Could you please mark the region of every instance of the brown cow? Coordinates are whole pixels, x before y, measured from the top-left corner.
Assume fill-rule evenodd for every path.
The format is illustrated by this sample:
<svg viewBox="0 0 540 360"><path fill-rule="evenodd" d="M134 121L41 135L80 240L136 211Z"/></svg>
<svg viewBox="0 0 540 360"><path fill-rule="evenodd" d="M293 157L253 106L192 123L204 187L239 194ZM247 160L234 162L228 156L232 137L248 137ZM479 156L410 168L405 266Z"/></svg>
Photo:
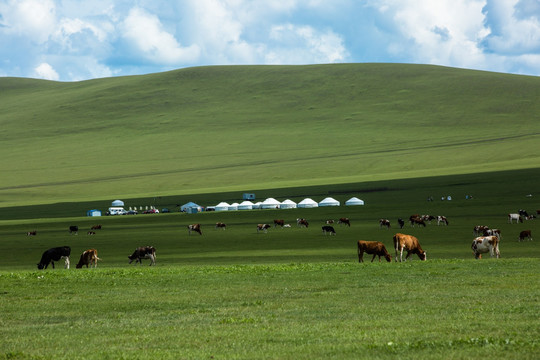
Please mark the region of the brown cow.
<svg viewBox="0 0 540 360"><path fill-rule="evenodd" d="M349 218L348 218L343 217L338 220L338 224L341 226L343 224L345 224L349 226L350 228L350 222Z"/></svg>
<svg viewBox="0 0 540 360"><path fill-rule="evenodd" d="M373 258L372 258L371 262L373 262L376 256L379 256L379 262L381 262L381 256L384 256L387 262L391 262L391 256L388 252L383 243L376 241L368 241L358 240L358 254L359 262L363 262L363 256L364 252L370 255L373 254Z"/></svg>
<svg viewBox="0 0 540 360"><path fill-rule="evenodd" d="M447 216L443 216L439 215L438 217L437 215L437 225L440 225L442 223L444 225L449 225L449 223L446 217Z"/></svg>
<svg viewBox="0 0 540 360"><path fill-rule="evenodd" d="M424 220L420 217L412 217L408 220L410 220L411 226L413 226L413 228L416 224L421 225L424 227L426 227L426 224Z"/></svg>
<svg viewBox="0 0 540 360"><path fill-rule="evenodd" d="M37 235L37 231L35 230L33 231L31 231L27 232L27 236L35 236Z"/></svg>
<svg viewBox="0 0 540 360"><path fill-rule="evenodd" d="M267 229L271 227L270 226L269 224L258 224L257 227L257 234L260 231L264 231L262 232L267 233Z"/></svg>
<svg viewBox="0 0 540 360"><path fill-rule="evenodd" d="M523 241L526 237L529 241L533 241L532 240L531 230L524 230L520 232L519 237L519 241Z"/></svg>
<svg viewBox="0 0 540 360"><path fill-rule="evenodd" d="M217 222L215 226L216 229L221 228L223 230L227 229L226 228L226 224L221 222Z"/></svg>
<svg viewBox="0 0 540 360"><path fill-rule="evenodd" d="M275 229L278 225L283 228L285 224L283 219L275 219L274 222L274 227Z"/></svg>
<svg viewBox="0 0 540 360"><path fill-rule="evenodd" d="M98 225L93 225L90 230L100 230L102 229L102 225L100 224Z"/></svg>
<svg viewBox="0 0 540 360"><path fill-rule="evenodd" d="M297 226L302 227L306 227L306 229L309 225L308 221L307 220L302 218L298 218L297 221Z"/></svg>
<svg viewBox="0 0 540 360"><path fill-rule="evenodd" d="M485 230L489 230L489 228L488 226L478 225L476 226L475 226L473 230L473 234L476 236L479 236L483 234Z"/></svg>
<svg viewBox="0 0 540 360"><path fill-rule="evenodd" d="M91 267L97 268L97 260L101 260L98 256L97 250L95 249L88 249L82 253L79 261L76 265L76 268L82 268L84 264L88 269L88 267L93 268Z"/></svg>
<svg viewBox="0 0 540 360"><path fill-rule="evenodd" d="M188 225L188 233L190 236L192 231L198 232L202 236L201 225L197 223L198 224L192 224Z"/></svg>
<svg viewBox="0 0 540 360"><path fill-rule="evenodd" d="M380 219L379 221L379 225L381 229L384 226L386 226L388 230L391 227L390 222L390 220L386 219Z"/></svg>
<svg viewBox="0 0 540 360"><path fill-rule="evenodd" d="M407 250L405 261L408 259L411 254L417 254L420 259L424 261L426 260L426 253L421 247L417 238L413 236L400 233L398 233L393 236L393 240L395 252L396 262L398 261L398 253L400 253L400 262L403 261L403 251Z"/></svg>

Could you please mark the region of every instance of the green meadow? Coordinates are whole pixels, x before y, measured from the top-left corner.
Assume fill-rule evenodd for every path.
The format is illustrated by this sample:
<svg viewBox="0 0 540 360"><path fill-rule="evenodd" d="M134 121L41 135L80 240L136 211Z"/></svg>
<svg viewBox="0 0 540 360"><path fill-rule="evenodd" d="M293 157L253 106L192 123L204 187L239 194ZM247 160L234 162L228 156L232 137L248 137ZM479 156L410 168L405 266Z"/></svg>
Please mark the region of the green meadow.
<svg viewBox="0 0 540 360"><path fill-rule="evenodd" d="M539 78L428 66L389 64L346 64L307 66L241 66L192 68L157 74L66 83L0 77L0 252L4 255L0 264L0 359L327 359L471 359L537 359L539 351L540 272L539 219L509 225L506 214L523 209L536 215L540 174L539 109L540 82ZM342 206L308 209L180 213L177 207L191 200L203 206L242 201L242 192L255 192L258 201L269 197L299 201L309 196L317 201L329 196L341 201ZM417 236L428 257L424 263L416 257L405 263L371 261L371 255L358 264L356 241L381 240L393 256L392 237L397 231ZM501 229L501 258L474 259L470 246L476 224ZM96 208L105 212L115 198L124 200L127 206L169 208L172 213L88 218L85 211ZM71 270L56 262L56 268L38 271L36 265L45 249L64 245L72 247ZM449 226L397 227L397 220L416 213L448 216ZM157 266L128 264L127 256L143 244L157 247ZM89 247L98 249L100 261L97 269L75 269L80 254ZM320 229L326 220L350 217L351 227L335 225L337 236L324 236ZM256 233L256 223L270 223L283 218L292 228L270 228L267 233ZM203 235L188 235L187 224L201 223ZM531 229L534 241L518 242L519 231ZM352 195L365 200L365 206L343 206ZM310 221L308 229L295 226L299 216ZM389 218L391 230L379 228L378 219ZM85 234L95 223L103 226L94 236ZM79 225L79 235L69 235L68 226ZM225 231L213 228L217 221L228 224ZM38 236L25 235L35 229Z"/></svg>

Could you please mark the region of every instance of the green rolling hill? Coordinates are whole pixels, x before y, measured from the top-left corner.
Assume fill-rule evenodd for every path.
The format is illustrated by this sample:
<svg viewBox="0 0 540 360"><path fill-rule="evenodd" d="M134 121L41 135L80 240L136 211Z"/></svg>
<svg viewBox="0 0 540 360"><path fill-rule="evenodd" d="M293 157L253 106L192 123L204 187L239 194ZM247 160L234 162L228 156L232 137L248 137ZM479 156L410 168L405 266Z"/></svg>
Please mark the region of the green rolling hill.
<svg viewBox="0 0 540 360"><path fill-rule="evenodd" d="M225 66L189 68L151 75L100 79L70 83L14 78L0 78L0 207L75 201L280 188L299 186L338 184L519 169L538 168L540 161L540 78L432 66L389 64L340 64L304 66Z"/></svg>

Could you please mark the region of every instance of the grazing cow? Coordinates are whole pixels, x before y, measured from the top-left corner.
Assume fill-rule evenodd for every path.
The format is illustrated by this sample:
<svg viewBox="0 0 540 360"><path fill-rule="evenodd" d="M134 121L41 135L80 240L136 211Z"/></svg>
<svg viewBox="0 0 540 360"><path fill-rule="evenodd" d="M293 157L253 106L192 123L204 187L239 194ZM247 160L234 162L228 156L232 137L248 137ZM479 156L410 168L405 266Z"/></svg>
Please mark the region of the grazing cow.
<svg viewBox="0 0 540 360"><path fill-rule="evenodd" d="M274 227L275 229L278 225L283 228L284 224L285 224L283 219L275 219L274 222Z"/></svg>
<svg viewBox="0 0 540 360"><path fill-rule="evenodd" d="M322 227L322 231L325 236L328 232L331 235L336 235L335 229L331 226L327 225L323 226Z"/></svg>
<svg viewBox="0 0 540 360"><path fill-rule="evenodd" d="M135 259L135 263L139 262L142 266L142 259L151 259L150 266L155 265L156 259L155 248L152 246L146 246L144 247L139 247L134 251L132 255L128 256L129 260L130 258L129 264L131 264Z"/></svg>
<svg viewBox="0 0 540 360"><path fill-rule="evenodd" d="M476 226L475 226L473 230L473 234L476 236L481 236L484 232L485 230L489 230L489 228L488 226L478 225Z"/></svg>
<svg viewBox="0 0 540 360"><path fill-rule="evenodd" d="M444 216L439 216L441 215L437 216L437 225L440 225L442 223L444 225L449 225L449 223L446 217Z"/></svg>
<svg viewBox="0 0 540 360"><path fill-rule="evenodd" d="M348 218L343 217L338 220L338 224L341 226L343 224L345 224L349 226L350 228L350 222L349 218Z"/></svg>
<svg viewBox="0 0 540 360"><path fill-rule="evenodd" d="M381 219L380 218L379 223L381 229L384 226L386 226L388 230L391 227L390 222L388 219Z"/></svg>
<svg viewBox="0 0 540 360"><path fill-rule="evenodd" d="M197 223L198 224L192 224L188 225L188 233L190 236L192 231L198 232L202 236L201 225Z"/></svg>
<svg viewBox="0 0 540 360"><path fill-rule="evenodd" d="M297 226L302 227L306 227L306 229L309 225L308 221L305 219L297 219Z"/></svg>
<svg viewBox="0 0 540 360"><path fill-rule="evenodd" d="M94 231L89 231L88 230L87 235L94 235L97 233Z"/></svg>
<svg viewBox="0 0 540 360"><path fill-rule="evenodd" d="M401 230L403 228L405 223L403 219L402 218L398 218L398 220L397 221L400 227Z"/></svg>
<svg viewBox="0 0 540 360"><path fill-rule="evenodd" d="M421 217L420 218L426 222L428 222L430 225L432 220L436 219L436 217L432 215L421 215Z"/></svg>
<svg viewBox="0 0 540 360"><path fill-rule="evenodd" d="M426 227L426 224L424 220L420 217L412 217L409 219L412 227L415 227L416 224L421 225L424 227Z"/></svg>
<svg viewBox="0 0 540 360"><path fill-rule="evenodd" d="M411 254L417 254L420 259L424 261L426 260L426 253L421 247L417 238L413 236L400 233L398 233L393 236L393 240L395 252L396 262L398 261L398 253L400 253L400 262L404 261L403 260L403 251L407 250L405 261L408 259Z"/></svg>
<svg viewBox="0 0 540 360"><path fill-rule="evenodd" d="M284 224L283 227L286 228L291 228L291 225L289 224Z"/></svg>
<svg viewBox="0 0 540 360"><path fill-rule="evenodd" d="M472 243L471 248L476 259L481 259L482 255L480 254L489 252L492 257L496 255L496 259L500 257L499 246L499 240L497 236L484 236L480 237L476 237Z"/></svg>
<svg viewBox="0 0 540 360"><path fill-rule="evenodd" d="M486 228L481 235L486 236L496 236L500 239L499 240L502 238L500 229L492 229Z"/></svg>
<svg viewBox="0 0 540 360"><path fill-rule="evenodd" d="M376 256L379 256L379 262L381 262L381 256L384 256L387 262L391 262L391 256L388 252L383 243L376 241L368 241L358 240L358 254L359 262L363 262L363 256L364 252L370 255L373 254L373 258L372 258L371 262L373 262Z"/></svg>
<svg viewBox="0 0 540 360"><path fill-rule="evenodd" d="M334 220L330 219L328 221L327 219L325 223L326 225L330 225L334 224Z"/></svg>
<svg viewBox="0 0 540 360"><path fill-rule="evenodd" d="M33 231L31 231L27 232L27 236L35 236L37 235L37 231L35 230Z"/></svg>
<svg viewBox="0 0 540 360"><path fill-rule="evenodd" d="M524 230L520 232L519 237L519 241L523 241L526 237L529 241L533 241L532 240L531 230Z"/></svg>
<svg viewBox="0 0 540 360"><path fill-rule="evenodd" d="M271 227L270 226L269 224L257 224L257 233L259 233L259 231L264 231L262 232L267 233L267 229Z"/></svg>
<svg viewBox="0 0 540 360"><path fill-rule="evenodd" d="M98 225L93 225L90 230L100 230L102 229L102 225L100 224Z"/></svg>
<svg viewBox="0 0 540 360"><path fill-rule="evenodd" d="M512 214L508 214L508 223L513 223L513 220L515 220L517 225L518 221L523 224L523 220L522 216L516 213L510 213Z"/></svg>
<svg viewBox="0 0 540 360"><path fill-rule="evenodd" d="M217 222L215 226L216 229L221 228L223 230L227 229L226 228L226 224L221 222Z"/></svg>
<svg viewBox="0 0 540 360"><path fill-rule="evenodd" d="M520 216L527 218L529 216L527 211L522 209L521 208L518 212Z"/></svg>
<svg viewBox="0 0 540 360"><path fill-rule="evenodd" d="M71 234L75 233L73 234L78 235L78 226L73 226L73 225L69 227L69 233Z"/></svg>
<svg viewBox="0 0 540 360"><path fill-rule="evenodd" d="M76 268L81 268L85 265L88 269L88 267L93 268L91 267L97 268L97 261L102 259L98 258L98 253L96 249L88 249L82 253L79 261L76 265Z"/></svg>
<svg viewBox="0 0 540 360"><path fill-rule="evenodd" d="M50 262L53 269L55 268L54 261L58 261L63 258L65 262L65 269L69 269L70 265L70 261L69 257L72 249L68 246L59 247L51 248L47 250L43 253L40 261L37 265L38 269L42 270L47 268Z"/></svg>

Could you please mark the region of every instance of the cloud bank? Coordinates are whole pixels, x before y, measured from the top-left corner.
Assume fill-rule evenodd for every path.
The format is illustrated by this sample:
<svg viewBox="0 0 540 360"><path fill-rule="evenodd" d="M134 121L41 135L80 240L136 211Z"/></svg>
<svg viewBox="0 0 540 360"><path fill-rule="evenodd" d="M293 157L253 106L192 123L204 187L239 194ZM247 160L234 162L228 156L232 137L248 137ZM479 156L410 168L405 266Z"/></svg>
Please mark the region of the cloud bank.
<svg viewBox="0 0 540 360"><path fill-rule="evenodd" d="M158 72L187 66L245 64L299 64L357 62L397 62L430 64L540 76L540 3L536 0L363 0L336 0L331 2L316 0L270 0L266 1L242 0L140 0L136 2L124 0L96 0L89 2L74 0L4 0L0 7L0 76L34 77L52 80L71 81L102 77Z"/></svg>

